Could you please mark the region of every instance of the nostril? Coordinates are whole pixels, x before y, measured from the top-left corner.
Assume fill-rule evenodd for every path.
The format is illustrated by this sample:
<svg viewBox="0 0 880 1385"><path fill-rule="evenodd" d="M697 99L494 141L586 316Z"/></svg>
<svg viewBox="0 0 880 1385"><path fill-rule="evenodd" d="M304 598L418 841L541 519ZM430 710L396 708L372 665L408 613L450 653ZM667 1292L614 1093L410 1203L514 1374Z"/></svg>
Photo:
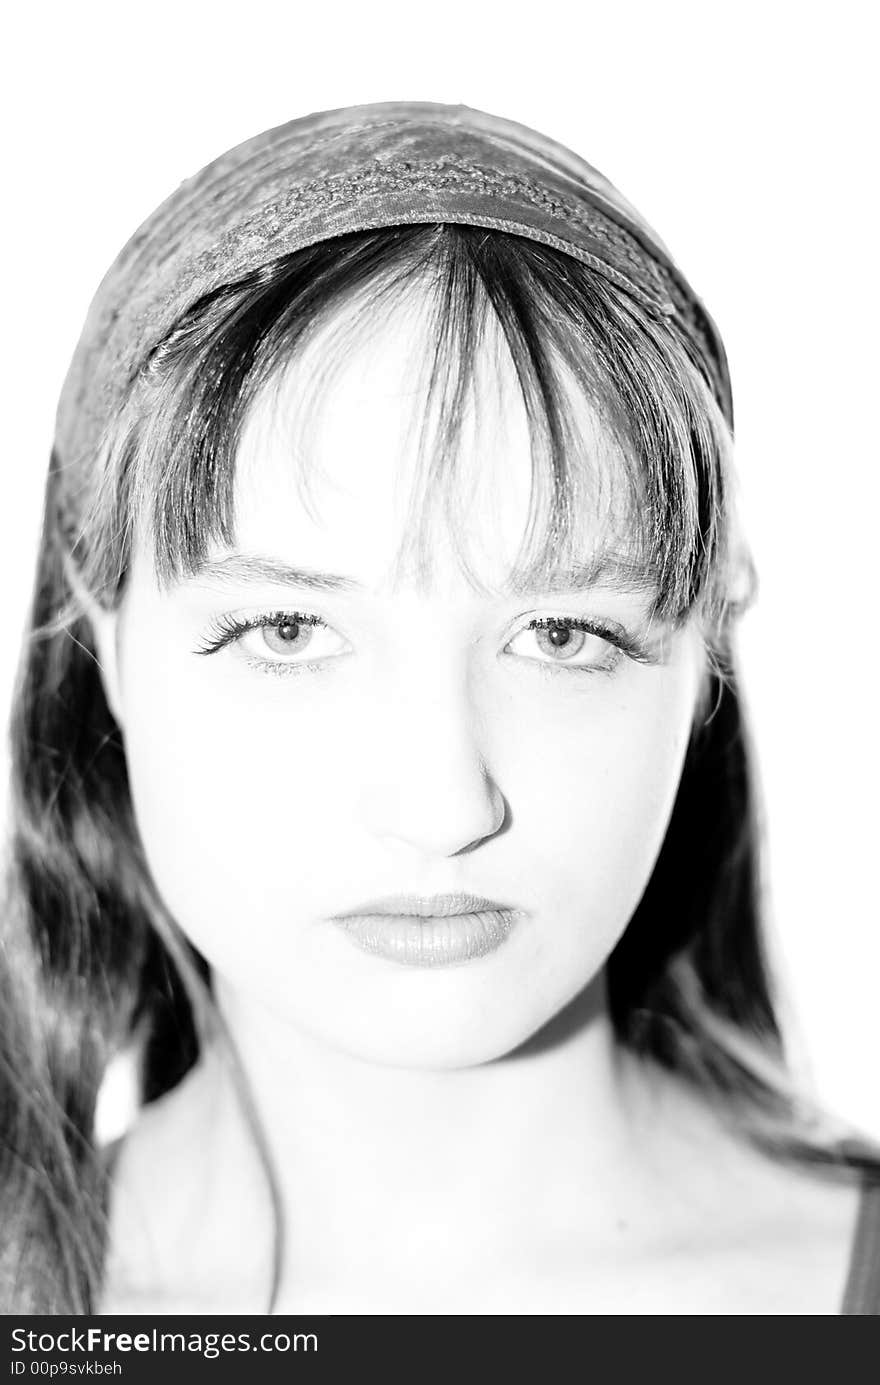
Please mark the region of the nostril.
<svg viewBox="0 0 880 1385"><path fill-rule="evenodd" d="M487 818L487 825L481 825L480 830L468 841L448 854L455 855L462 855L475 849L484 842L499 835L508 830L510 823L509 805L498 787L490 780L486 787L491 804Z"/></svg>
<svg viewBox="0 0 880 1385"><path fill-rule="evenodd" d="M469 774L459 776L427 777L416 783L410 778L373 786L361 799L362 817L367 830L376 837L404 842L423 853L447 857L465 853L506 830L510 822L509 805L498 784L486 772L472 768Z"/></svg>

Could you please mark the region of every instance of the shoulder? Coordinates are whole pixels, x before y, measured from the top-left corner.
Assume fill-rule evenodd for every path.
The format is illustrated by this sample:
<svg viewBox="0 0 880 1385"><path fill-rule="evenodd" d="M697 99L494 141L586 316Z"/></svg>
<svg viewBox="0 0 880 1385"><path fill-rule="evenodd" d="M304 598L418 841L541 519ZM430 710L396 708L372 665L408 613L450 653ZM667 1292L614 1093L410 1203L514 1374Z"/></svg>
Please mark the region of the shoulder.
<svg viewBox="0 0 880 1385"><path fill-rule="evenodd" d="M739 1203L739 1219L735 1200L725 1221L725 1244L707 1257L706 1265L719 1264L718 1284L739 1308L717 1311L781 1315L836 1315L841 1312L846 1292L861 1201L859 1184L785 1164L771 1169L769 1178L756 1177L753 1194Z"/></svg>
<svg viewBox="0 0 880 1385"><path fill-rule="evenodd" d="M178 1086L141 1110L131 1130L117 1144L113 1157L109 1243L100 1311L105 1314L140 1313L206 1313L229 1310L228 1289L230 1282L242 1286L237 1311L253 1311L265 1294L270 1224L254 1163L255 1155L217 1059L201 1060ZM221 1223L214 1214L220 1196L228 1213ZM253 1246L253 1265L247 1265L247 1246ZM230 1182L241 1196L229 1197ZM265 1222L266 1238L259 1236Z"/></svg>
<svg viewBox="0 0 880 1385"><path fill-rule="evenodd" d="M677 1133L663 1151L659 1164L670 1206L670 1223L675 1241L669 1248L668 1262L674 1273L677 1264L695 1299L706 1302L705 1312L755 1314L839 1314L844 1300L861 1208L862 1186L856 1173L764 1152L707 1106L685 1094L677 1108ZM679 1175L671 1168L681 1156Z"/></svg>

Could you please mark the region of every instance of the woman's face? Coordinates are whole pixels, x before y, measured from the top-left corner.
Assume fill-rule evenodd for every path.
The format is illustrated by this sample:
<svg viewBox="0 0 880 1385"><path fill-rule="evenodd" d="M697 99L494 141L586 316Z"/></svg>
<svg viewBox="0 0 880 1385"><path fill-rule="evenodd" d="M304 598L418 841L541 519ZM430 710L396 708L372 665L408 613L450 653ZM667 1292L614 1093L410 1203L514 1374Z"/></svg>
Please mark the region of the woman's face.
<svg viewBox="0 0 880 1385"><path fill-rule="evenodd" d="M333 334L320 333L249 413L238 454L235 547L213 550L205 570L163 591L144 545L137 551L116 626L99 636L111 694L123 730L137 821L156 884L180 925L230 987L317 1039L361 1057L393 1065L444 1067L478 1064L511 1051L557 1014L601 969L646 885L671 812L702 672L702 645L692 626L673 632L650 620L650 593L616 583L608 537L597 522L578 578L570 572L546 590L512 592L504 587L528 514L531 465L528 427L511 368L487 350L478 410L461 437L463 474L475 479L465 510L481 586L468 582L441 525L434 532L427 571L391 571L405 525L417 428L425 403L413 363L424 358L424 331L410 301L358 336L325 376ZM444 922L373 916L369 904L389 896L476 896L512 910L467 912ZM579 426L599 456L613 450L583 400L572 397ZM352 910L370 918L339 923Z"/></svg>

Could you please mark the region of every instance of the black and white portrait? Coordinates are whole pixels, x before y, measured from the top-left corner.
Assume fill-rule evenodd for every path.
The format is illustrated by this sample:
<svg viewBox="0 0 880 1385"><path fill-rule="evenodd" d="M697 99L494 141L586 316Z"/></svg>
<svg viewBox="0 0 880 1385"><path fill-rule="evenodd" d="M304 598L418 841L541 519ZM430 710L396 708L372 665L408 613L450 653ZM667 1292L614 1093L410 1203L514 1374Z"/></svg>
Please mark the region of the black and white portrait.
<svg viewBox="0 0 880 1385"><path fill-rule="evenodd" d="M880 1105L876 1082L878 941L872 872L876 757L873 610L875 283L871 260L869 61L857 5L821 19L792 5L727 16L684 5L544 9L529 22L454 3L436 19L403 5L306 15L262 4L152 8L120 22L102 5L20 22L21 71L8 94L13 142L6 238L8 430L4 452L3 883L0 948L0 1308L11 1316L830 1315L880 1312Z"/></svg>

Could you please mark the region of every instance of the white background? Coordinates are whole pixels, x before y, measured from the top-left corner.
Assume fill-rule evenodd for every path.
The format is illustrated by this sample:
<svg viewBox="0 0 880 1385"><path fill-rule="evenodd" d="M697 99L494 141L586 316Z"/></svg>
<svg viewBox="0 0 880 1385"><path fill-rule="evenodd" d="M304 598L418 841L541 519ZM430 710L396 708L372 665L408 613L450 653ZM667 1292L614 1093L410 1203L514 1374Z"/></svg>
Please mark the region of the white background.
<svg viewBox="0 0 880 1385"><path fill-rule="evenodd" d="M543 0L524 7L444 0L437 4L263 3L80 4L22 6L10 29L4 93L3 411L0 706L5 712L30 585L41 492L57 394L91 294L124 239L175 185L219 152L265 128L313 110L376 100L459 101L527 123L572 146L609 175L657 227L721 326L731 357L746 515L762 582L759 604L742 629L745 670L764 776L775 940L800 1058L828 1106L879 1135L880 933L874 874L877 864L877 445L877 170L876 53L864 3L682 4Z"/></svg>

